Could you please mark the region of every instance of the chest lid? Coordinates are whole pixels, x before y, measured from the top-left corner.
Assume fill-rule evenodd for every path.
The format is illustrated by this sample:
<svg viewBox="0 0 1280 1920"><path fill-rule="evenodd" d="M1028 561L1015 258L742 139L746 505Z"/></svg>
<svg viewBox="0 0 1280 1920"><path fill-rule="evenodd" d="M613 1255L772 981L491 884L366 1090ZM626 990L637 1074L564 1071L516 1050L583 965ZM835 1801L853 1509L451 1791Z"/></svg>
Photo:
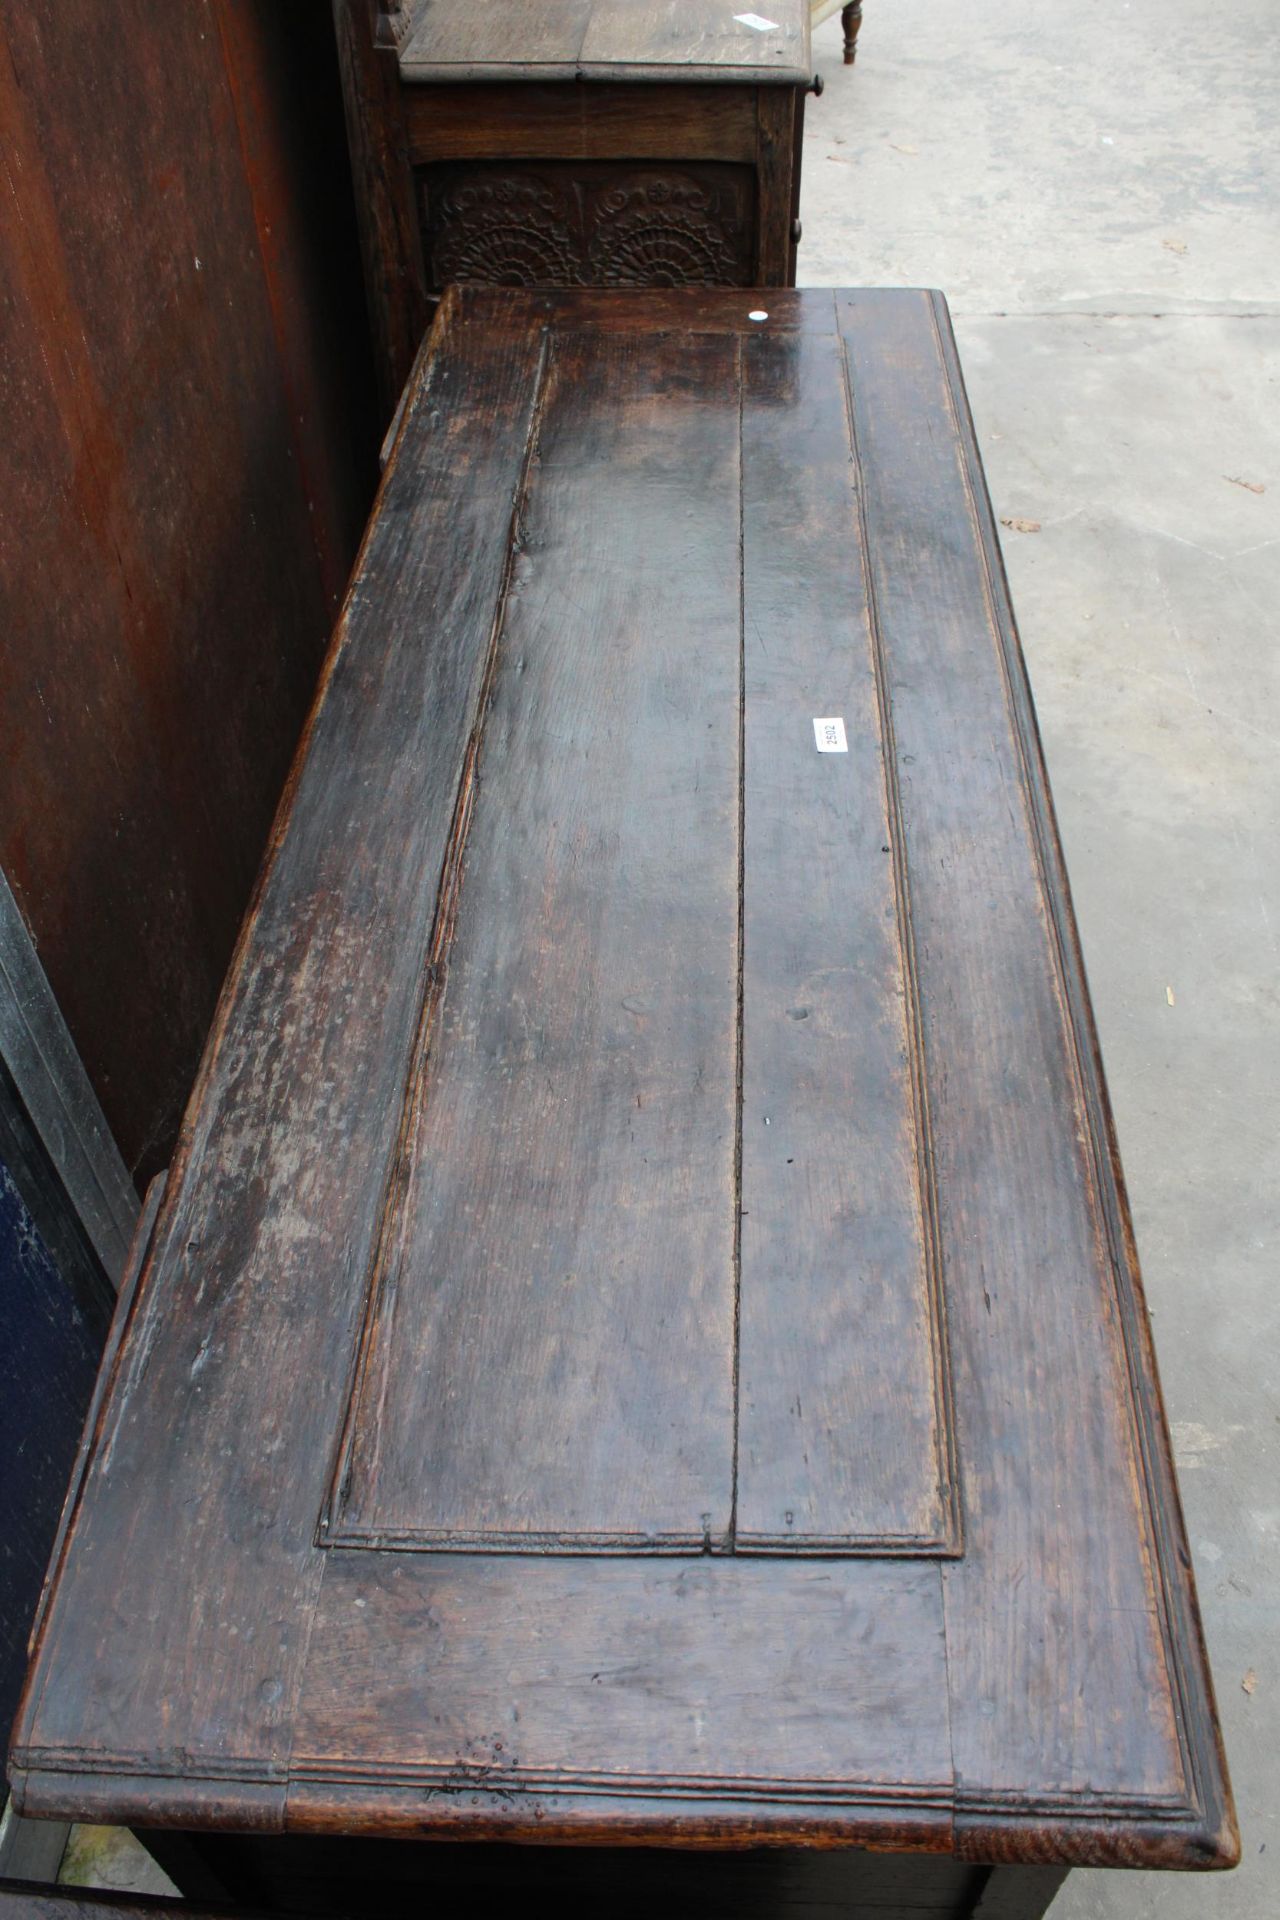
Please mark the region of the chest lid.
<svg viewBox="0 0 1280 1920"><path fill-rule="evenodd" d="M520 0L417 0L399 9L397 30L401 76L415 82L599 80L610 81L724 82L807 85L811 78L808 0L781 0L757 10L731 0Z"/></svg>
<svg viewBox="0 0 1280 1920"><path fill-rule="evenodd" d="M1129 1224L1044 769L944 306L928 293L450 293L424 355L137 1281L118 1319L16 1738L15 1783L30 1812L342 1831L913 1845L989 1859L1225 1865L1235 1835Z"/></svg>

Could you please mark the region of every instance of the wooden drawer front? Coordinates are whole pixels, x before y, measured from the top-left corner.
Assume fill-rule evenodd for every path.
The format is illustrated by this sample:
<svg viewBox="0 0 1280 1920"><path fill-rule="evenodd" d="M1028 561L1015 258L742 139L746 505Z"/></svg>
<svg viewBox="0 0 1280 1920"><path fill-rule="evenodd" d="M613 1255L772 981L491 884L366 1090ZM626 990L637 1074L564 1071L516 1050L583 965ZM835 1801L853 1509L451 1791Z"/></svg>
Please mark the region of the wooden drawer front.
<svg viewBox="0 0 1280 1920"><path fill-rule="evenodd" d="M517 286L745 286L753 278L755 182L752 168L737 165L529 164L496 163L421 168L417 174L425 259L430 285L437 291L454 281Z"/></svg>

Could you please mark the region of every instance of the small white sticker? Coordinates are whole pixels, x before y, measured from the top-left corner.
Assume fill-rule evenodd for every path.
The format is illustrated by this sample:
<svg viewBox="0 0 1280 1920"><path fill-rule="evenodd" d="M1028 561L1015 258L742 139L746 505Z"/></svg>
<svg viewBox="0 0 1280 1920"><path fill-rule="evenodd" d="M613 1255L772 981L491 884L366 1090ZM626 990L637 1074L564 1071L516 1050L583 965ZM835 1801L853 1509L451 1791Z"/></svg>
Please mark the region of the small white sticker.
<svg viewBox="0 0 1280 1920"><path fill-rule="evenodd" d="M740 14L734 16L735 21L757 32L777 31L780 24L755 13L749 12Z"/></svg>
<svg viewBox="0 0 1280 1920"><path fill-rule="evenodd" d="M844 753L848 752L845 724L842 717L815 718L813 722L816 744L819 752L828 753Z"/></svg>

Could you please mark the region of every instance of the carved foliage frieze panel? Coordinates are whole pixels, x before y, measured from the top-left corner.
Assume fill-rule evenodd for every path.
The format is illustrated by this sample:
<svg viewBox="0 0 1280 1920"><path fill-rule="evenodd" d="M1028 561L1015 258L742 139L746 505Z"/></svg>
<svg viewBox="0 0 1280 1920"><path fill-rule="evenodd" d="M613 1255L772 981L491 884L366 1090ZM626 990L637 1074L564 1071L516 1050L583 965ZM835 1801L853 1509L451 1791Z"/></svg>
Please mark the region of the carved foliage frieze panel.
<svg viewBox="0 0 1280 1920"><path fill-rule="evenodd" d="M550 165L486 165L426 167L419 175L425 258L436 290L454 281L530 286L730 286L750 284L753 278L754 183L750 168L731 166Z"/></svg>

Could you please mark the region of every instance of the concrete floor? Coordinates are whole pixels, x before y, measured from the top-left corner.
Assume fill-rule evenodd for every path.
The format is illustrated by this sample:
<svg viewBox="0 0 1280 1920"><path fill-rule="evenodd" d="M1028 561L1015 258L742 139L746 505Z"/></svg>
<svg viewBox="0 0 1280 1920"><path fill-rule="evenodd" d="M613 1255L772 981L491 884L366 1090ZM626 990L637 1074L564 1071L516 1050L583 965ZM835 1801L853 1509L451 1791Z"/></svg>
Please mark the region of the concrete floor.
<svg viewBox="0 0 1280 1920"><path fill-rule="evenodd" d="M843 69L836 22L815 35L826 91L808 110L801 282L938 285L950 298L997 515L1040 522L1040 532L1002 531L1069 862L1136 1221L1244 1841L1241 1869L1216 1877L1078 1873L1053 1908L1055 1920L1273 1920L1280 1912L1280 1374L1274 1249L1280 1164L1280 632L1280 29L1271 0L1220 0L1212 9L1172 8L1166 0L867 1L857 67Z"/></svg>

